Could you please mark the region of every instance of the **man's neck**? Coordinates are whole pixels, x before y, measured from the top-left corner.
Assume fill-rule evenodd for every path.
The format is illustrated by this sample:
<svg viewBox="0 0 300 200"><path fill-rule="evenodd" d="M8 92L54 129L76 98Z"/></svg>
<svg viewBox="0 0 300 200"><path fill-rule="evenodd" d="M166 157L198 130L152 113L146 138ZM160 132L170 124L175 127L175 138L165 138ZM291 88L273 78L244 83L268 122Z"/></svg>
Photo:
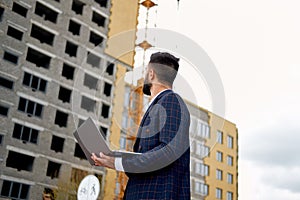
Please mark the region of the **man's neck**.
<svg viewBox="0 0 300 200"><path fill-rule="evenodd" d="M173 89L169 86L168 86L160 84L153 84L151 88L151 94L150 99L152 99L159 93L164 90L169 89Z"/></svg>

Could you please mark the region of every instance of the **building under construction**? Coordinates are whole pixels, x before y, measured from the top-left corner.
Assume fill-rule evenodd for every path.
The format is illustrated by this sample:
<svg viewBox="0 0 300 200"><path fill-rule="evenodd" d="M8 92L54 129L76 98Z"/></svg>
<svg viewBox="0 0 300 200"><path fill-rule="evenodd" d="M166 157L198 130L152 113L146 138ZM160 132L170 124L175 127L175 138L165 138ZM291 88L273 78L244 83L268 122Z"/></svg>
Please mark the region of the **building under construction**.
<svg viewBox="0 0 300 200"><path fill-rule="evenodd" d="M115 111L114 98L116 94L123 90L115 87L115 83L119 78L121 73L131 69L133 64L135 33L127 35L125 47L133 50L127 54L117 55L115 50L117 46L114 42L113 37L124 31L136 28L136 20L138 9L138 1L126 2L119 0L13 0L0 2L0 36L1 40L0 57L0 127L0 198L11 199L41 199L46 196L57 199L76 199L77 187L82 178L88 174L93 174L97 176L101 184L101 190L99 199L111 199L112 194L105 180L114 180L115 175L102 168L91 167L73 136L74 129L91 115L99 127L105 134L106 138L114 142L111 136L112 116Z"/></svg>

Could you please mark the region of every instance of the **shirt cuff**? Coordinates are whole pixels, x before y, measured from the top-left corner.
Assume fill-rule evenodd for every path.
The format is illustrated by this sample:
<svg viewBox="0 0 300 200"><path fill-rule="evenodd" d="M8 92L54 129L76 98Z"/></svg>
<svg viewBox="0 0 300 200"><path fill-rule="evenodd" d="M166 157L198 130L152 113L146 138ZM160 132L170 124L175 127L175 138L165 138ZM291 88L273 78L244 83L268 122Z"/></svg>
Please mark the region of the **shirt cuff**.
<svg viewBox="0 0 300 200"><path fill-rule="evenodd" d="M117 171L121 171L124 172L124 169L122 163L122 158L118 157L116 157L115 160L115 168Z"/></svg>

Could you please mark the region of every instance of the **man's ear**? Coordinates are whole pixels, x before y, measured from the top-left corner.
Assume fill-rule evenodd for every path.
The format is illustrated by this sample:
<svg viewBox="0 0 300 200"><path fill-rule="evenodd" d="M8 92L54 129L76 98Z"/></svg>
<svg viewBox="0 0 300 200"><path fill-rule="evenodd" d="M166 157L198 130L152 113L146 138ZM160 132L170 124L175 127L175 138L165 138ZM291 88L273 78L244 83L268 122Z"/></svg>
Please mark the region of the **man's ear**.
<svg viewBox="0 0 300 200"><path fill-rule="evenodd" d="M154 70L153 69L149 69L149 80L153 80L155 76Z"/></svg>

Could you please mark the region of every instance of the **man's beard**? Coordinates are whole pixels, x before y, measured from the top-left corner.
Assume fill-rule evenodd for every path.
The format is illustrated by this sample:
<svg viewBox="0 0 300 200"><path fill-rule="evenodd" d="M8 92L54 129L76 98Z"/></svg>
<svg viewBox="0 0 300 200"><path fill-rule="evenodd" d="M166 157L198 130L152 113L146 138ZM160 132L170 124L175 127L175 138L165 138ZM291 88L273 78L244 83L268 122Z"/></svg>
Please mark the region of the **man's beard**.
<svg viewBox="0 0 300 200"><path fill-rule="evenodd" d="M150 96L151 95L151 91L150 90L152 86L152 83L149 82L148 78L146 78L144 80L143 89L143 93L146 95ZM145 76L147 77L147 75Z"/></svg>
<svg viewBox="0 0 300 200"><path fill-rule="evenodd" d="M151 95L151 91L150 90L152 86L152 84L150 83L145 83L144 81L143 89L143 93L146 95L150 96Z"/></svg>

